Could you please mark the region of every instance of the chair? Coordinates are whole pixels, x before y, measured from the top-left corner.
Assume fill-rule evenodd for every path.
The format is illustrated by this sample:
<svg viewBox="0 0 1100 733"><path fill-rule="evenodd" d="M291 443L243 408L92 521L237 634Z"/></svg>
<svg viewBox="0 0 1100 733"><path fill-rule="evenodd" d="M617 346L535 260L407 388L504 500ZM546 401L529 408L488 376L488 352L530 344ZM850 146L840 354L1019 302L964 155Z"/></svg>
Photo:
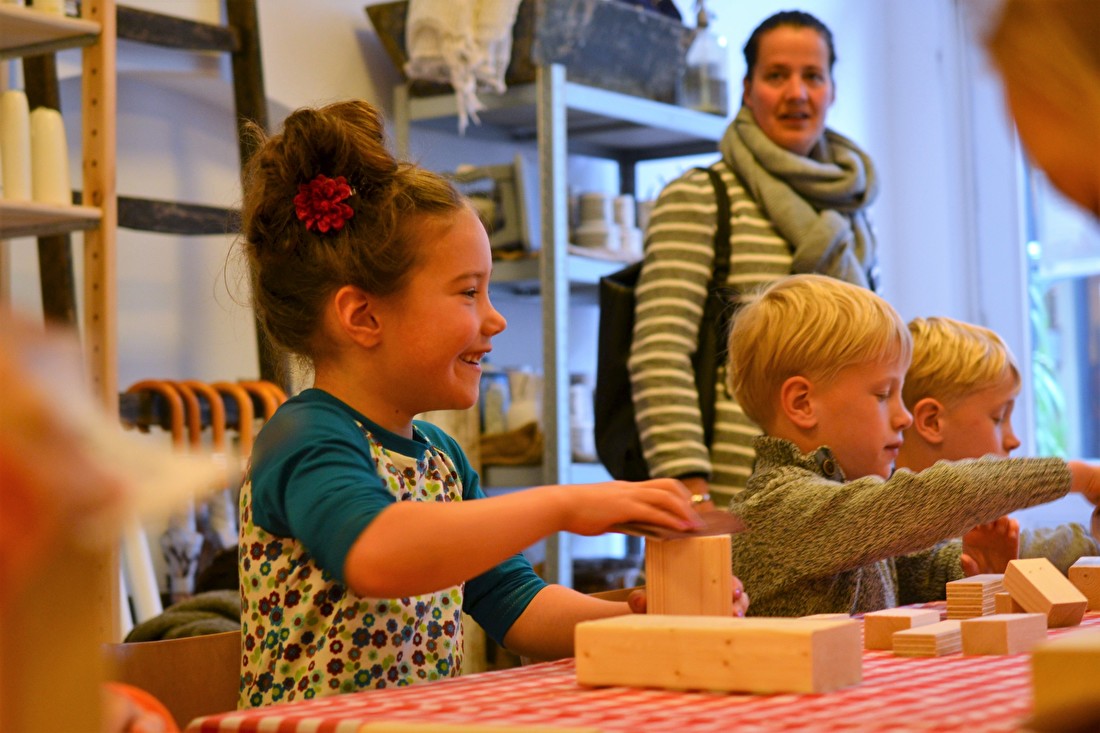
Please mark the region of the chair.
<svg viewBox="0 0 1100 733"><path fill-rule="evenodd" d="M171 713L182 731L191 720L201 716L236 709L239 692L241 659L241 635L238 630L206 635L155 641L109 644L104 646L109 667L108 678L144 689L158 698Z"/></svg>

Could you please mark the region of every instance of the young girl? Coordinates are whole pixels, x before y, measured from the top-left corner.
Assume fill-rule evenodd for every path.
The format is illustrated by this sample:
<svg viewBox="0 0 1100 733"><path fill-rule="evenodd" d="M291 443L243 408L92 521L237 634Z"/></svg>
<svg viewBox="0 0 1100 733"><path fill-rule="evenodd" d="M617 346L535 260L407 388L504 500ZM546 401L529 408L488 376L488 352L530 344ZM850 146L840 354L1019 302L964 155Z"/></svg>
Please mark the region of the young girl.
<svg viewBox="0 0 1100 733"><path fill-rule="evenodd" d="M412 419L424 410L469 408L477 400L482 359L507 323L488 300L492 258L486 232L470 205L445 178L393 158L385 149L382 118L365 102L352 101L292 113L280 133L266 140L250 162L244 197L244 246L250 266L253 306L272 343L313 363L315 385L286 402L265 426L255 443L250 476L241 493L241 562L243 649L241 706L255 706L353 690L411 683L458 675L462 661L461 611L472 615L494 640L529 657L550 658L571 655L575 622L630 612L627 604L602 601L540 580L519 552L555 531L597 535L624 521L644 521L682 530L699 522L684 486L675 480L542 487L488 500L457 442L432 425Z"/></svg>

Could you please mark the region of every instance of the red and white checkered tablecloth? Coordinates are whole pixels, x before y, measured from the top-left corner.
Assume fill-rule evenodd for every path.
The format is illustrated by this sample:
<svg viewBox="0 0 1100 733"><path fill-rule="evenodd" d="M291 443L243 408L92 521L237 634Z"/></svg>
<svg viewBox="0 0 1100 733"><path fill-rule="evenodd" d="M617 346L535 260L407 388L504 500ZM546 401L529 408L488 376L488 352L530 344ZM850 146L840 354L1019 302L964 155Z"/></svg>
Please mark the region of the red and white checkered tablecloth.
<svg viewBox="0 0 1100 733"><path fill-rule="evenodd" d="M958 653L938 658L908 658L881 651L864 651L862 685L826 694L753 695L624 688L585 688L576 684L573 659L472 675L411 687L354 693L200 718L189 725L187 733L352 733L363 723L380 720L431 723L593 727L606 732L689 733L708 731L823 731L898 732L965 731L969 733L1017 732L1032 710L1029 655L965 656ZM1100 612L1089 612L1081 626L1048 631L1051 639L1085 627L1100 628Z"/></svg>

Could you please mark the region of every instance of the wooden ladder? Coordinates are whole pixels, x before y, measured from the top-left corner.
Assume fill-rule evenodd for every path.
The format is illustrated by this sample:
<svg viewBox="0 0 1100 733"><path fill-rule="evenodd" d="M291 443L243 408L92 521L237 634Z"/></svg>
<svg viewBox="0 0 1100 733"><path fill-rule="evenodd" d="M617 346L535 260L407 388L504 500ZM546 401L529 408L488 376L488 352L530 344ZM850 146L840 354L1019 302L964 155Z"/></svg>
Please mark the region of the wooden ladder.
<svg viewBox="0 0 1100 733"><path fill-rule="evenodd" d="M225 0L226 21L224 25L205 23L123 6L116 7L117 38L183 51L228 53L231 59L241 172L254 151L255 143L243 133L248 120L265 129L269 128L260 49L258 20L255 0ZM239 232L240 224L239 212L217 207L118 195L118 226L128 229L186 236L223 234ZM78 327L71 238L67 235L38 237L38 250L43 310L48 321ZM55 55L51 53L23 59L25 87L30 108L42 106L61 109ZM258 358L260 379L277 382L276 354L257 323ZM79 202L80 192L74 192L74 199Z"/></svg>

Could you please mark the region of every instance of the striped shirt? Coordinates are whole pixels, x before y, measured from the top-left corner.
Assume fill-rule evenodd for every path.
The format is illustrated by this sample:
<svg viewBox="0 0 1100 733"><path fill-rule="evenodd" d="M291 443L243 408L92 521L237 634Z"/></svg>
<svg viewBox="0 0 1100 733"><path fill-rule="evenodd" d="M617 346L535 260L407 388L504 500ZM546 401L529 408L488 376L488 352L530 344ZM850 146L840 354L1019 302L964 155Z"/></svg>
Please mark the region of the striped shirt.
<svg viewBox="0 0 1100 733"><path fill-rule="evenodd" d="M636 293L635 327L629 365L637 422L651 476L674 477L696 474L710 476L710 491L717 506L722 506L744 487L754 461L753 438L762 431L746 417L725 386L725 379L718 380L714 437L709 453L705 444L691 358L696 349L704 303L713 268L717 207L711 179L705 171L693 168L664 188L653 210L646 233L645 260ZM791 249L739 183L728 166L721 160L710 166L720 173L727 186L730 200L731 260L727 285L737 298L791 273Z"/></svg>

